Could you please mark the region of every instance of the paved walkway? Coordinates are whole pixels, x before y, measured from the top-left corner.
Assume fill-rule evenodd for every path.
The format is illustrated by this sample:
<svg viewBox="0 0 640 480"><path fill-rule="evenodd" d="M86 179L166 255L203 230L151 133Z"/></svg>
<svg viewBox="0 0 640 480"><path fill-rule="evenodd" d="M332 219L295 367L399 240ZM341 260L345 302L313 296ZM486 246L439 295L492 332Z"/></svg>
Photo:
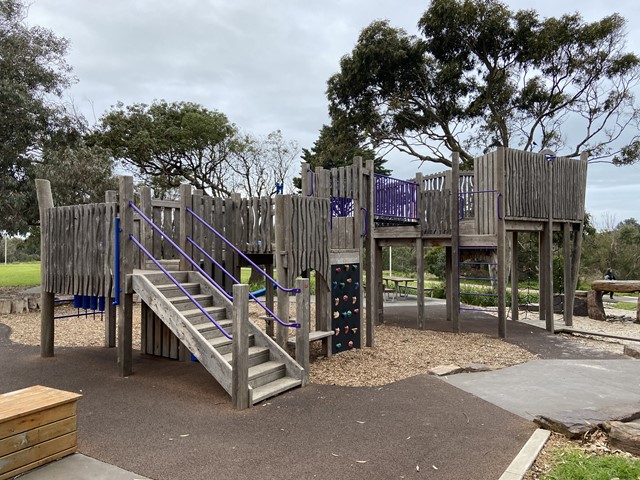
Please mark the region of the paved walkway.
<svg viewBox="0 0 640 480"><path fill-rule="evenodd" d="M84 394L78 405L79 452L87 456L155 480L182 478L209 480L213 478L237 479L252 478L269 479L334 478L357 479L423 478L495 480L501 475L536 428L532 423L431 376L421 375L378 388L354 388L325 385L311 385L275 398L262 406L239 412L231 408L229 397L199 364L178 362L134 355L135 374L125 379L117 376L115 349L98 348L57 348L55 358L41 359L38 348L12 344L2 338L8 329L0 325L0 393L40 384ZM45 479L67 480L66 475L58 479L52 474L54 466L47 466Z"/></svg>

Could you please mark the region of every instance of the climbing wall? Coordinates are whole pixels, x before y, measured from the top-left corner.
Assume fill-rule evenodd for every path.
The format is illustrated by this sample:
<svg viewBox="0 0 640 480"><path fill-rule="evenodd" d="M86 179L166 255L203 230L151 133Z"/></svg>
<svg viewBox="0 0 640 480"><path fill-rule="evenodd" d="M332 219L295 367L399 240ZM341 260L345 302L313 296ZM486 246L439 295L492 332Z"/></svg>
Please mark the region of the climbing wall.
<svg viewBox="0 0 640 480"><path fill-rule="evenodd" d="M349 263L347 264L335 264L331 266L332 276L332 328L334 332L332 339L332 353L337 353L355 348L360 348L361 309L360 304L360 263Z"/></svg>

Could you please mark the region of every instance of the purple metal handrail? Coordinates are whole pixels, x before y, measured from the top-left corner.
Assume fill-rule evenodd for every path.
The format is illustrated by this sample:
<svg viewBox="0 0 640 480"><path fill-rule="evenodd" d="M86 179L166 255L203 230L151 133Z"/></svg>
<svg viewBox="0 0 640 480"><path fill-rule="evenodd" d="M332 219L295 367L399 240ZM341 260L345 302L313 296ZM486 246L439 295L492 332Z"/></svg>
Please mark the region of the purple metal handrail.
<svg viewBox="0 0 640 480"><path fill-rule="evenodd" d="M241 283L207 252L188 235L186 238L188 242L192 244L198 251L204 255L226 274L235 284ZM280 318L265 305L251 292L249 292L249 296L269 314L273 318L282 326L296 328L300 328L300 324L296 322L288 323L283 322Z"/></svg>
<svg viewBox="0 0 640 480"><path fill-rule="evenodd" d="M142 252L146 254L149 258L189 299L220 331L228 339L232 340L233 338L200 304L180 283L176 278L172 276L134 236L130 233L130 239L139 247Z"/></svg>
<svg viewBox="0 0 640 480"><path fill-rule="evenodd" d="M145 215L140 209L136 207L134 203L130 201L129 204L153 229L159 233L164 240L165 240L174 248L200 273L213 285L229 300L233 300L233 297L229 294L206 273L195 261L170 238Z"/></svg>
<svg viewBox="0 0 640 480"><path fill-rule="evenodd" d="M375 196L375 208L374 215L378 217L382 217L411 220L418 220L417 205L417 195L419 186L416 182L398 179L379 174L374 174L376 195Z"/></svg>
<svg viewBox="0 0 640 480"><path fill-rule="evenodd" d="M222 240L251 265L263 276L269 281L270 281L279 289L284 292L291 293L299 293L302 291L297 288L286 288L282 286L274 279L270 275L265 272L254 262L240 250L221 234L217 231L203 219L199 216L191 209L187 207L186 211L199 221L208 229Z"/></svg>

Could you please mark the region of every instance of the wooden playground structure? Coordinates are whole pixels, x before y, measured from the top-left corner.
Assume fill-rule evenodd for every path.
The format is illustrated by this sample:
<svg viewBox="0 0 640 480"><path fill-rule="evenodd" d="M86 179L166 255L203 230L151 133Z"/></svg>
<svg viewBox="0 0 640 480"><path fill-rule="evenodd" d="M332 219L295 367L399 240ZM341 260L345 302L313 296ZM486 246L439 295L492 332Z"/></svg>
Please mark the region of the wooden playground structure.
<svg viewBox="0 0 640 480"><path fill-rule="evenodd" d="M373 162L356 158L351 166L326 170L302 165L302 190L300 195L279 195L273 198L211 198L183 184L178 201L157 200L146 186L135 192L132 177L120 177L119 192L108 192L103 204L54 207L48 182L37 181L42 230L42 281L41 354L54 355L54 295L73 295L91 299L102 298L105 314L105 347L117 346L119 373L124 376L132 374L132 309L134 293L140 298L142 317L142 353L183 360L193 354L227 391L240 409L308 382L309 341L322 341L326 355L375 344L375 326L383 321L382 249L387 246L407 245L416 247L418 328L428 328L424 302L424 247L446 247L446 309L454 332L460 332L460 269L468 259L481 254L494 269L500 337L507 336L507 267L511 265L511 319L518 321L517 233L537 231L540 247L540 317L553 332L553 233L562 231L564 268L565 325L571 325L581 243L588 158L576 160L501 148L474 160L474 171L459 171L459 159L454 153L452 170L405 181L373 173ZM265 277L265 298L261 300L239 281L241 267L249 265ZM248 303L251 297L265 310L266 332L248 320ZM315 331L310 331L310 297L308 273L315 270ZM290 356L287 346L295 347L295 356ZM508 259L508 239L513 245Z"/></svg>

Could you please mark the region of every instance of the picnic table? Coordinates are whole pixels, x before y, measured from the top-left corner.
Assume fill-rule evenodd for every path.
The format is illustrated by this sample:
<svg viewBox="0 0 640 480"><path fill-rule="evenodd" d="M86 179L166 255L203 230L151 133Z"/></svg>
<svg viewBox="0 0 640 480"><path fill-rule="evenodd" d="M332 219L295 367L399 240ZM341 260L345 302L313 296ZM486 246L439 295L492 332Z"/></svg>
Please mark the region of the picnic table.
<svg viewBox="0 0 640 480"><path fill-rule="evenodd" d="M598 280L591 283L591 291L588 296L588 305L589 317L598 320L606 320L602 298L605 292L626 293L633 293L640 292L640 280ZM636 321L640 322L640 298L639 296L636 312Z"/></svg>
<svg viewBox="0 0 640 480"><path fill-rule="evenodd" d="M418 280L414 278L405 277L391 276L386 276L382 278L384 279L386 285L385 288L385 293L393 293L394 300L396 296L403 297L407 297L410 289L417 291L417 286L409 285L409 283L414 283ZM432 297L433 294L433 288L424 288L424 292L429 292ZM389 284L393 283L393 287Z"/></svg>

